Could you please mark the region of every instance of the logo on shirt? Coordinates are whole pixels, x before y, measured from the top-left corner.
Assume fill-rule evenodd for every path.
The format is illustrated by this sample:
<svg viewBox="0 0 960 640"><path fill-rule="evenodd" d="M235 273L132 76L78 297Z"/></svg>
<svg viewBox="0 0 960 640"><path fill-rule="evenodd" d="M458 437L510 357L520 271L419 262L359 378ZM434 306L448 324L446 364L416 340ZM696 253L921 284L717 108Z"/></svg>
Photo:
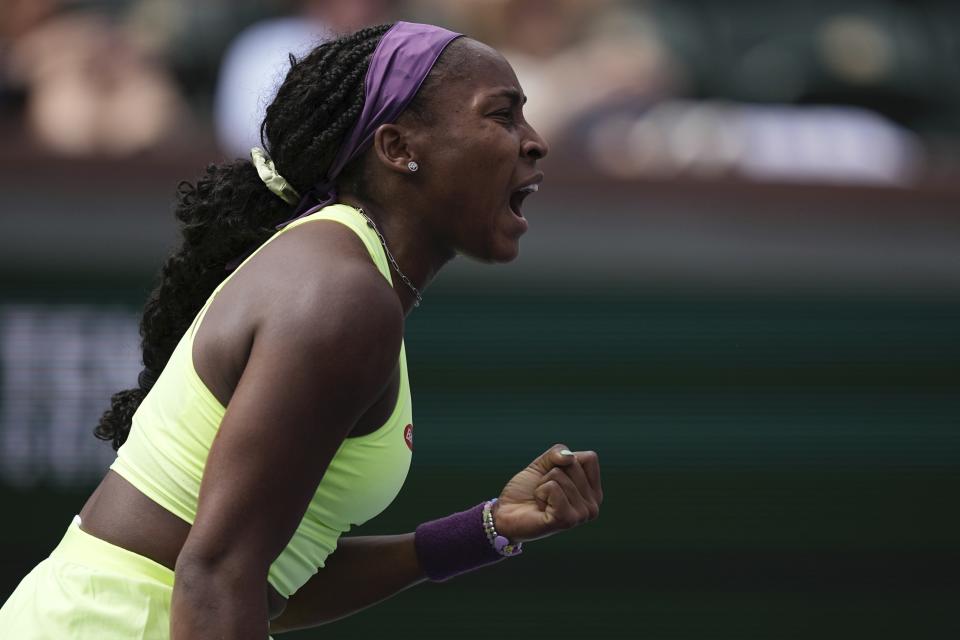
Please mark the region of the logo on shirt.
<svg viewBox="0 0 960 640"><path fill-rule="evenodd" d="M413 451L413 424L407 424L404 430L404 440L409 449Z"/></svg>

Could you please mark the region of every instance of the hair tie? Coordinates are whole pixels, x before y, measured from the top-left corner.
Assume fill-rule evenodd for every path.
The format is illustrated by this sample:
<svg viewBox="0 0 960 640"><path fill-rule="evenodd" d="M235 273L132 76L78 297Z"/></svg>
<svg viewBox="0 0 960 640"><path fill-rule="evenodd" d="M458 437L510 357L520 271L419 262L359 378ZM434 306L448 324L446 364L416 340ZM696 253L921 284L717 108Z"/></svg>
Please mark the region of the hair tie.
<svg viewBox="0 0 960 640"><path fill-rule="evenodd" d="M297 191L278 173L272 160L266 156L265 150L259 147L253 147L250 152L251 160L260 178L270 191L289 204L297 204L301 198Z"/></svg>

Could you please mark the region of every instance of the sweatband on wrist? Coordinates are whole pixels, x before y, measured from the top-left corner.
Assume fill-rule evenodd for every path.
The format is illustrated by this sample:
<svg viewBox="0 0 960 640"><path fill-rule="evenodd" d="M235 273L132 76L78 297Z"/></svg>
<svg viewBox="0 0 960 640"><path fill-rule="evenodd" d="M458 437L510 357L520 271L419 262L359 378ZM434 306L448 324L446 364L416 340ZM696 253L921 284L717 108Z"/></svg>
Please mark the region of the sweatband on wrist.
<svg viewBox="0 0 960 640"><path fill-rule="evenodd" d="M446 517L424 523L416 527L414 542L416 551L421 567L428 578L432 581L440 582L477 568L498 562L506 557L497 552L488 539L483 526L483 513L485 502L470 509Z"/></svg>

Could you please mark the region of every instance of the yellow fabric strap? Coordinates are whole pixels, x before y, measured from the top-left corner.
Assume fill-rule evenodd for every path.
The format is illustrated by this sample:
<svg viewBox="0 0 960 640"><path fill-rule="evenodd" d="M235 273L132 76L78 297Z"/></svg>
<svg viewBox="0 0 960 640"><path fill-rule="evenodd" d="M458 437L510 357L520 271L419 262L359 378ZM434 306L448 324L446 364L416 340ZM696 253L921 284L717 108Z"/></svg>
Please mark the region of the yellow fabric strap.
<svg viewBox="0 0 960 640"><path fill-rule="evenodd" d="M250 152L252 162L256 169L260 178L270 191L282 199L289 204L295 204L299 202L301 197L293 187L278 173L272 160L267 157L264 149L257 147L253 147Z"/></svg>

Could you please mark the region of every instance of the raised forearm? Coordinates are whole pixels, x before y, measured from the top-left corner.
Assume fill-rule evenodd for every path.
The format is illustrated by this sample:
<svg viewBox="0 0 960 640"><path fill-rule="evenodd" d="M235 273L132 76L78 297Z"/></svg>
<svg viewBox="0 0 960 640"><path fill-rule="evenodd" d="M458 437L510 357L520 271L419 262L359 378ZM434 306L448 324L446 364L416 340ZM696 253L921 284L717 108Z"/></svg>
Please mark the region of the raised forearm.
<svg viewBox="0 0 960 640"><path fill-rule="evenodd" d="M399 535L354 537L340 538L336 552L329 556L325 566L291 597L284 612L269 625L272 633L312 627L350 615L425 580L416 555L413 533Z"/></svg>

